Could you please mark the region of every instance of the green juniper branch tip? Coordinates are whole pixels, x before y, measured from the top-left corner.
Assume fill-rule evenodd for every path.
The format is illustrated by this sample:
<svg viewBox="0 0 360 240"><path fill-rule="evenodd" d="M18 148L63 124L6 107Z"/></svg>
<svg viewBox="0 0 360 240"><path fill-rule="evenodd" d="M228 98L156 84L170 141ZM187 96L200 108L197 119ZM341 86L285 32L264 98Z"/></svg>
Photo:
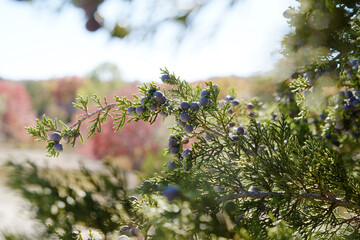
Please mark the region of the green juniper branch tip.
<svg viewBox="0 0 360 240"><path fill-rule="evenodd" d="M111 109L112 108L118 105L116 104L118 103L114 103L106 105L95 111L89 114L90 113L86 112L86 115L82 118L77 121L72 125L68 128L72 129L86 120L95 115L105 110Z"/></svg>

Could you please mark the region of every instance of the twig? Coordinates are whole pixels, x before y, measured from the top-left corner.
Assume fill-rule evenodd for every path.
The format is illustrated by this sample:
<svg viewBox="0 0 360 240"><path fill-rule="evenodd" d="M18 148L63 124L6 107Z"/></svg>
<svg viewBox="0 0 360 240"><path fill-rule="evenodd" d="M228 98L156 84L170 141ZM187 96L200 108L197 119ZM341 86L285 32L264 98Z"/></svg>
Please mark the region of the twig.
<svg viewBox="0 0 360 240"><path fill-rule="evenodd" d="M75 123L68 128L72 129L76 126L80 124L87 119L99 113L100 112L109 108L112 108L116 106L117 104L118 103L114 103L106 105L105 106L89 114L90 113L86 113L87 115L80 119Z"/></svg>
<svg viewBox="0 0 360 240"><path fill-rule="evenodd" d="M182 141L183 144L186 143L191 139L204 133L205 133L205 130L202 130L202 131L195 133L184 139Z"/></svg>

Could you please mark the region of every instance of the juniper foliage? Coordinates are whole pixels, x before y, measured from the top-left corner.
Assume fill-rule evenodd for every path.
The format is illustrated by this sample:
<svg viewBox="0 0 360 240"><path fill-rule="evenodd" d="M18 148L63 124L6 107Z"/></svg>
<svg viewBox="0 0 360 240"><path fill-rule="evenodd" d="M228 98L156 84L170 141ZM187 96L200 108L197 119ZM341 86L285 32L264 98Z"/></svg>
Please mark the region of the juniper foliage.
<svg viewBox="0 0 360 240"><path fill-rule="evenodd" d="M53 149L54 142L47 136L55 131L67 136L67 140L75 147L78 138L82 138L79 128L84 121L92 121L88 136L101 133L101 126L109 117L115 119L114 130L119 131L129 121L145 121L151 124L161 116L174 118L174 123L165 154L172 155L176 166L166 170L166 162L163 173L145 181L138 187L139 199L130 201L121 181L110 184L106 177L101 177L103 188L98 188L95 182L90 181L95 191L114 204L110 208L96 201L92 191L87 192L88 199L79 199L79 203L84 210L97 206L90 214L83 218L77 217L72 208L64 208L66 213L75 215L72 222L52 227L63 229L66 235L80 223L99 230L106 236L119 232L142 239L283 239L356 239L360 237L359 142L360 91L358 67L359 61L358 39L359 31L359 4L355 1L299 1L299 7L289 9L283 13L294 30L283 39L284 64L293 70L292 76L278 84L274 111L270 112L256 98L250 102L236 100L234 96L218 99L220 88L208 81L205 88L191 85L166 69L161 70L162 80L170 86L167 91L153 84L139 86L139 96L134 94L134 101L124 97L115 96L112 104L95 96L91 98L79 97L74 105L85 112L77 123L60 129L56 121L45 117L36 126L27 128L29 134L47 142L48 155L58 155ZM41 197L32 198L32 193L27 193L25 181L19 182L20 175L35 176L37 186L55 189L51 182L41 182L35 167L26 170L22 169L15 174L12 182L24 191L24 195L39 206ZM181 102L199 102L200 109L181 109ZM86 110L91 101L99 106L97 111L90 113ZM153 96L156 91L162 91L163 101ZM182 154L190 140L191 153ZM189 119L182 121L180 115L188 112ZM99 218L103 224L89 224ZM50 202L64 201L53 196ZM20 165L12 164L13 169L20 169ZM245 131L236 131L240 125Z"/></svg>

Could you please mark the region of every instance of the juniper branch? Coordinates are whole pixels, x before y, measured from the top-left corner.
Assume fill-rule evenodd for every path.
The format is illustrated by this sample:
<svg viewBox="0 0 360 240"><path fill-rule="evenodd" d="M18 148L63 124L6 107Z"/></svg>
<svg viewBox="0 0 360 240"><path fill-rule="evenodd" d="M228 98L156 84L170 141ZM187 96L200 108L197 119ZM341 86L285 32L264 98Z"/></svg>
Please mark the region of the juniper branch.
<svg viewBox="0 0 360 240"><path fill-rule="evenodd" d="M77 121L77 122L70 126L69 128L72 129L86 120L95 115L105 110L110 109L116 106L117 104L118 103L114 103L106 105L104 107L100 108L97 110L89 114L90 113L85 114L87 115L85 116Z"/></svg>
<svg viewBox="0 0 360 240"><path fill-rule="evenodd" d="M344 208L360 210L360 206L340 198L337 198L333 196L328 196L316 193L301 193L299 194L294 194L294 196L297 200L306 199L310 199L319 200L331 203L337 206L346 207ZM241 192L230 196L226 196L220 199L222 201L227 201L233 199L237 199L242 198L240 199L249 198L255 198L259 199L274 196L285 196L285 192L253 192L245 191L245 190Z"/></svg>

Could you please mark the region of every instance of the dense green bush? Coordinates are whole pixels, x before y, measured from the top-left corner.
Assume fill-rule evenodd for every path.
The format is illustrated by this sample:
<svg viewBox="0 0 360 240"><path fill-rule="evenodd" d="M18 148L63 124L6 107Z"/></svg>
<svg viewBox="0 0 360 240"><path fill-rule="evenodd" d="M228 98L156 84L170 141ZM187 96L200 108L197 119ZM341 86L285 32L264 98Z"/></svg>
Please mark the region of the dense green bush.
<svg viewBox="0 0 360 240"><path fill-rule="evenodd" d="M94 176L85 170L84 175L88 183L80 195L68 185L60 185L39 174L39 170L33 165L29 168L14 164L11 185L21 189L25 196L38 206L38 217L46 222L50 219L48 235L57 232L62 239L81 238L72 232L79 224L101 231L107 238L121 234L144 239L331 239L358 239L360 218L359 157L360 93L358 65L359 61L359 4L355 1L300 1L299 7L286 10L284 14L293 30L284 38L282 51L284 58L281 67L294 73L279 84L274 103L262 103L254 99L249 101L239 100L230 95L223 99L218 98L220 88L208 81L205 88L190 85L165 69L161 73L161 80L172 87L167 90L160 89L154 84L139 86L140 96L136 95L132 102L128 98L115 96L115 104L108 104L107 99L79 97L74 105L84 111L84 115L74 125L58 127L57 121L45 117L38 121L36 126L27 128L29 134L47 142L48 155L55 156L62 150L55 146L68 142L75 146L77 139L82 138L79 128L82 123L90 120L89 137L95 134L101 134L101 125L109 118L113 118L115 131L120 131L123 125L131 121L155 122L159 117L172 117L175 122L165 154L174 156L170 163L164 163L164 169L162 173L142 182L137 191L139 198L129 198L118 170L111 166L109 175ZM51 140L48 135L58 131L63 139L59 142ZM98 105L98 110L90 114L87 110L91 100ZM43 202L57 204L58 212L45 208ZM41 188L37 191L28 189L29 184Z"/></svg>

